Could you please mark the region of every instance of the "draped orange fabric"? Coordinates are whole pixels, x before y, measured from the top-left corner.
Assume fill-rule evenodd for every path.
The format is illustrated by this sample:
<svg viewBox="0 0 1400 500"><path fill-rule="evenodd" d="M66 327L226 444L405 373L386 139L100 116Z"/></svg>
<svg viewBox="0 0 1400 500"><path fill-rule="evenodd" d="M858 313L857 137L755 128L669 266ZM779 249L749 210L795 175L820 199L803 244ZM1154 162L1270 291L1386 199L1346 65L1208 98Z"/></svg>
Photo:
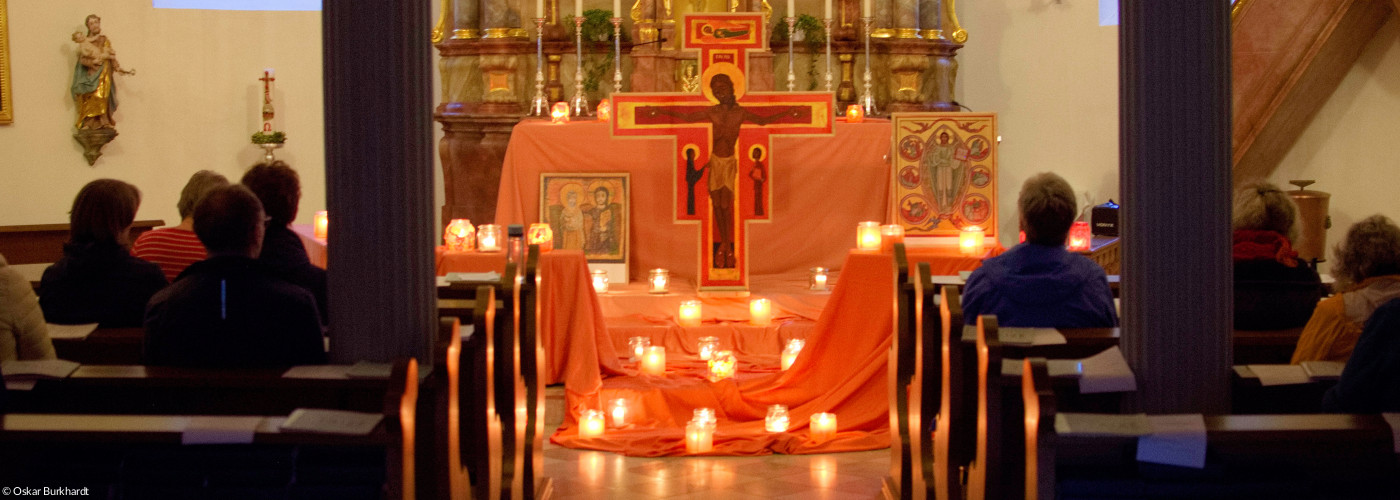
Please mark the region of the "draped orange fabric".
<svg viewBox="0 0 1400 500"><path fill-rule="evenodd" d="M604 379L597 394L585 393L594 383L571 371L567 379L567 412L564 424L552 438L553 442L568 447L610 451L635 456L685 455L684 426L696 407L714 408L718 421L712 455L743 455L820 453L877 449L889 446L887 383L887 362L894 322L894 270L890 255L850 253L843 267L842 275L818 321L806 335L806 345L790 370L779 373L775 357L761 356L740 360L741 370L736 377L712 383L706 379L702 362L684 352L668 353L667 373L663 376L627 375ZM581 409L605 409L604 402L619 398L628 400L633 422L625 428L609 428L601 438L578 437L578 416ZM830 440L819 444L808 439L808 417L823 411L837 414L839 432ZM770 404L785 404L790 410L789 432L771 433L764 430L764 417Z"/></svg>

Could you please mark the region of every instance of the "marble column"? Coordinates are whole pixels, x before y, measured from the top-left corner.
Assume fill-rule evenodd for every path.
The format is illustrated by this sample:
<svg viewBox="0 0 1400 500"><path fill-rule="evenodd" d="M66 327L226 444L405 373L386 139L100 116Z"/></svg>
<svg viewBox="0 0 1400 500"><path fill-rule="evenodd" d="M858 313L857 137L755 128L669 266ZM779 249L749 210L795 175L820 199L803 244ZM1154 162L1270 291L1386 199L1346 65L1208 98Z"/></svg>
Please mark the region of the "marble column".
<svg viewBox="0 0 1400 500"><path fill-rule="evenodd" d="M454 27L451 38L461 40L478 38L482 35L480 28L481 24L479 0L453 0L452 10L454 17Z"/></svg>
<svg viewBox="0 0 1400 500"><path fill-rule="evenodd" d="M1230 5L1225 2L1122 2L1119 40L1122 225L1122 348L1138 379L1138 390L1130 395L1131 410L1150 413L1228 413L1230 409L1230 377L1232 358L1231 165L1231 115Z"/></svg>
<svg viewBox="0 0 1400 500"><path fill-rule="evenodd" d="M428 2L406 0L378 2L326 2L321 15L322 29L327 204L336 221L329 238L328 300L332 334L329 359L334 363L353 363L361 360L388 362L406 355L429 361L431 341L438 327L435 314L432 143L431 120L425 111L432 105L430 44L424 43L431 28Z"/></svg>
<svg viewBox="0 0 1400 500"><path fill-rule="evenodd" d="M895 38L906 39L920 38L920 0L892 0L892 26L895 30Z"/></svg>
<svg viewBox="0 0 1400 500"><path fill-rule="evenodd" d="M923 38L930 40L938 39L941 35L943 0L918 0L918 12L919 20L918 27Z"/></svg>

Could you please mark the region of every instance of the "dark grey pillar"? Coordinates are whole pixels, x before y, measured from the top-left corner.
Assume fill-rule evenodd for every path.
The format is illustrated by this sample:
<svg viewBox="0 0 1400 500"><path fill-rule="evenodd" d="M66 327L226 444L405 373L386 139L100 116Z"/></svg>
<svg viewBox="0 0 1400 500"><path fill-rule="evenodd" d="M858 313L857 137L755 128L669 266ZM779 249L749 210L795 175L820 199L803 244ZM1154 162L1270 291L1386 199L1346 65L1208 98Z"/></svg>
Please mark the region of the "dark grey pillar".
<svg viewBox="0 0 1400 500"><path fill-rule="evenodd" d="M1228 413L1232 310L1229 216L1231 205L1230 135L1231 125L1229 2L1217 1L1121 1L1120 6L1120 92L1121 190L1123 198L1123 351L1138 377L1139 389L1132 399L1137 410L1149 412Z"/></svg>
<svg viewBox="0 0 1400 500"><path fill-rule="evenodd" d="M332 221L329 239L328 272L332 362L387 361L399 356L413 356L427 363L434 323L433 197L429 4L424 0L331 0L324 2L322 17L326 154L327 202Z"/></svg>

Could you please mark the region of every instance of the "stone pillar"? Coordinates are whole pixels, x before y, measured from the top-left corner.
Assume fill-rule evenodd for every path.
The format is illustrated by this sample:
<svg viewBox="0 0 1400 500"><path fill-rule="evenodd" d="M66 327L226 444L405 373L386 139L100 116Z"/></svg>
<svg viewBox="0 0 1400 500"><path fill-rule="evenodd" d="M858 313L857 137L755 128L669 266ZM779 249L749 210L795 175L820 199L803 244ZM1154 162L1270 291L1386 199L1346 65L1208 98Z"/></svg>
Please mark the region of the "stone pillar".
<svg viewBox="0 0 1400 500"><path fill-rule="evenodd" d="M924 73L930 66L929 49L933 46L918 40L895 39L889 43L890 54L886 62L892 78L886 81L891 100L885 107L887 112L922 111L926 109L922 97L923 91L922 87Z"/></svg>
<svg viewBox="0 0 1400 500"><path fill-rule="evenodd" d="M481 4L481 25L487 38L504 38L508 36L510 10L505 0L479 0Z"/></svg>
<svg viewBox="0 0 1400 500"><path fill-rule="evenodd" d="M901 0L872 0L872 6L874 21L872 32L873 38L893 38L895 35L894 25L895 9L895 3Z"/></svg>
<svg viewBox="0 0 1400 500"><path fill-rule="evenodd" d="M920 0L892 0L893 20L893 26L896 38L905 39L915 39L920 38Z"/></svg>
<svg viewBox="0 0 1400 500"><path fill-rule="evenodd" d="M1122 348L1138 379L1138 390L1130 395L1132 410L1153 413L1228 413L1230 409L1230 375L1232 360L1231 166L1231 116L1230 5L1225 2L1122 2L1121 9L1120 50L1121 191L1123 198Z"/></svg>
<svg viewBox="0 0 1400 500"><path fill-rule="evenodd" d="M428 2L406 0L377 2L325 2L322 14L324 104L326 137L326 177L328 210L335 214L336 230L330 233L328 272L329 313L332 329L330 360L334 363L351 363L361 360L387 362L402 356L415 356L421 364L430 360L431 341L436 331L434 290L432 132L427 110L431 108L431 61L427 39L431 29Z"/></svg>
<svg viewBox="0 0 1400 500"><path fill-rule="evenodd" d="M444 135L438 146L442 162L445 198L440 217L445 221L455 218L466 218L477 224L495 222L496 203L502 165L511 130L520 118L516 116L502 116L471 113L463 106L441 106L434 117L443 125Z"/></svg>
<svg viewBox="0 0 1400 500"><path fill-rule="evenodd" d="M918 0L919 4L918 11L920 32L922 37L927 40L935 40L942 37L941 29L942 25L942 14L943 4L942 0Z"/></svg>
<svg viewBox="0 0 1400 500"><path fill-rule="evenodd" d="M955 58L956 52L962 45L953 43L943 39L935 39L929 42L934 44L931 64L925 80L924 99L931 111L957 111L961 109L954 102L956 78L958 63Z"/></svg>
<svg viewBox="0 0 1400 500"><path fill-rule="evenodd" d="M854 54L849 52L836 54L839 65L839 82L835 91L838 110L838 112L843 113L846 107L855 103L857 96L855 81Z"/></svg>
<svg viewBox="0 0 1400 500"><path fill-rule="evenodd" d="M460 40L475 39L481 36L480 0L453 0L454 28L450 38Z"/></svg>

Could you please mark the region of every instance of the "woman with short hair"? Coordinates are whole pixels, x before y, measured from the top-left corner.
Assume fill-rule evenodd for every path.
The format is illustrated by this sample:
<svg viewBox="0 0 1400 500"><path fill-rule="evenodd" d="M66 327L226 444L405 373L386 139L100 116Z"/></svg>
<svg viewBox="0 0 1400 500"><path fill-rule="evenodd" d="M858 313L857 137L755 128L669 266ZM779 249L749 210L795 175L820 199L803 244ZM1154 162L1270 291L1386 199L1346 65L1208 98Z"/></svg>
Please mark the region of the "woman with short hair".
<svg viewBox="0 0 1400 500"><path fill-rule="evenodd" d="M1235 305L1234 328L1242 330L1269 330L1295 328L1305 324L1321 296L1320 278L1313 269L1297 259L1298 253L1291 247L1299 232L1297 225L1298 210L1291 197L1273 184L1261 182L1247 185L1236 193L1232 218L1232 255Z"/></svg>
<svg viewBox="0 0 1400 500"><path fill-rule="evenodd" d="M1330 361L1346 361L1351 356L1366 322L1379 307L1392 299L1400 298L1400 227L1383 215L1373 215L1356 223L1349 228L1344 241L1333 249L1335 261L1331 271L1341 292L1319 303L1302 333L1292 359L1292 363L1317 360Z"/></svg>

